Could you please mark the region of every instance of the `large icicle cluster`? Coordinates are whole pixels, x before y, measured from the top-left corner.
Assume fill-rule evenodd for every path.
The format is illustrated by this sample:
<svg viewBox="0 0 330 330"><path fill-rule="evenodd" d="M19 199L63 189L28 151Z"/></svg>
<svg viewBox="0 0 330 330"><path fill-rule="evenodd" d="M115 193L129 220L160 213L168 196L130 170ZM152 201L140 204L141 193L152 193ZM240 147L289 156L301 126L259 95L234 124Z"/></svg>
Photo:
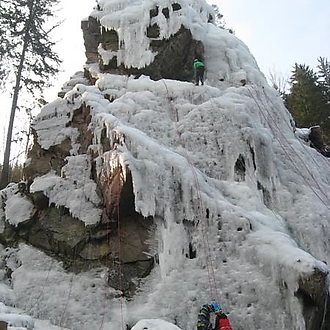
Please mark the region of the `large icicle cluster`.
<svg viewBox="0 0 330 330"><path fill-rule="evenodd" d="M112 57L117 56L118 66L122 63L127 67L132 67L141 68L150 64L153 60L156 54L150 50L150 39L146 34L147 27L157 24L161 31L158 40L167 39L178 31L182 25L191 30L196 37L196 40L201 40L205 33L205 31L202 27L214 14L213 8L204 1L177 1L169 0L163 1L151 0L147 1L141 0L106 1L102 0L98 2L98 10L93 12L91 16L97 18L106 30L114 29L118 33L120 49L117 52L109 51L99 48L99 52L103 59L104 63L108 63ZM157 10L158 14L150 20L150 10ZM179 5L180 11L173 8L174 4ZM163 15L165 8L168 12L168 18Z"/></svg>

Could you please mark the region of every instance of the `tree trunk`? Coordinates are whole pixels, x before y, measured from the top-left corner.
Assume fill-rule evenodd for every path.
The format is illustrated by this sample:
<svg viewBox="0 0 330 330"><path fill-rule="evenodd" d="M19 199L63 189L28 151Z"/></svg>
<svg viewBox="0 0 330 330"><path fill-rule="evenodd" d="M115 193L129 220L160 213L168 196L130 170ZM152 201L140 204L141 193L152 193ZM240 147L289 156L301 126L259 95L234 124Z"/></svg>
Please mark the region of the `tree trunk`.
<svg viewBox="0 0 330 330"><path fill-rule="evenodd" d="M6 187L9 181L9 170L10 156L12 137L14 120L15 116L20 88L20 86L25 56L29 42L29 37L30 25L32 21L33 17L33 13L34 1L31 1L30 6L30 12L28 20L26 24L26 29L24 37L24 42L20 60L16 77L16 82L13 97L10 117L7 134L6 145L5 149L3 162L3 166L0 183L0 190Z"/></svg>

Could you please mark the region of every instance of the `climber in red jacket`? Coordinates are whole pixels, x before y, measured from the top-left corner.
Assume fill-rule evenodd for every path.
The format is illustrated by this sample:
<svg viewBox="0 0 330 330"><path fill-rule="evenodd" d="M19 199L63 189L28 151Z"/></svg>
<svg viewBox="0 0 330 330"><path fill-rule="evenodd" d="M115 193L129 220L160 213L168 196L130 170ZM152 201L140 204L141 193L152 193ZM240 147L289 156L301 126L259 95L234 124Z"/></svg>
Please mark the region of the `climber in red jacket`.
<svg viewBox="0 0 330 330"><path fill-rule="evenodd" d="M215 326L213 330L233 330L230 324L230 322L227 316L224 312L221 311L221 313L217 314L215 324Z"/></svg>

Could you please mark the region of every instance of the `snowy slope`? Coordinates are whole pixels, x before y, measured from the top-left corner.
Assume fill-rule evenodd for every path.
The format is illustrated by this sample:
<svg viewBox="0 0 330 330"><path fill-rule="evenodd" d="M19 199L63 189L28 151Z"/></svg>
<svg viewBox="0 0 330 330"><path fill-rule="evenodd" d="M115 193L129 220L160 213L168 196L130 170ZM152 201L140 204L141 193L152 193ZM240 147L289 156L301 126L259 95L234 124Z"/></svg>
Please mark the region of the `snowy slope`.
<svg viewBox="0 0 330 330"><path fill-rule="evenodd" d="M184 22L197 40L202 40L205 47L206 85L197 87L193 83L168 80L153 81L144 76L138 78L100 73L96 65L85 66L97 80L94 86L87 86L83 80L64 96L45 106L34 123L39 143L45 150L69 137L72 142L71 156L61 178L53 173L35 179L31 191L43 190L53 204L66 207L87 225L99 220L95 185L89 178L90 165L88 155L78 155L77 131L69 126L74 110L85 104L90 107L92 117L90 128L94 134L94 143L90 148L99 152L98 164L106 164L109 173L120 164L132 172L136 212L155 218L158 263L152 273L143 281L136 297L126 301L114 290L105 287L105 270L100 270L78 275L64 273L60 264L22 244L17 253L18 264L13 273L13 288L17 301L16 305L34 317L51 320L54 324L72 329L120 329L125 324L132 326L141 319L161 319L147 324L158 330L176 329L160 320L170 321L182 329L194 329L199 306L215 298L228 314L235 329L305 329L302 306L295 294L301 277L311 276L316 268L328 274L329 252L330 162L295 136L290 123L291 118L276 91L269 87L247 47L233 35L207 22L208 5L202 0L181 0L185 15L172 18L173 22L158 22L171 35ZM139 15L158 3L168 6L172 1L98 1L102 13L92 12L108 28L120 28L127 47L119 59L128 66L149 64L154 55L146 51L146 41L136 43L142 35L132 33L139 25L143 31L145 21ZM100 144L103 128L113 148L106 153ZM188 258L190 246L196 251L196 257ZM133 45L141 45L142 49L132 50ZM19 223L12 210L13 223Z"/></svg>

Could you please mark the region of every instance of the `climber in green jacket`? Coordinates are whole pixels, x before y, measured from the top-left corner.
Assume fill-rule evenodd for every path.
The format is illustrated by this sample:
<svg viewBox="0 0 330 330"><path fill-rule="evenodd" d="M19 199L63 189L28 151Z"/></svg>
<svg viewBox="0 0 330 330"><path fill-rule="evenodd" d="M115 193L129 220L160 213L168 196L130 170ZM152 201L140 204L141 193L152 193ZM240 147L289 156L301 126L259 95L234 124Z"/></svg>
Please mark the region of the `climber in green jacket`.
<svg viewBox="0 0 330 330"><path fill-rule="evenodd" d="M200 61L197 59L195 59L193 64L195 76L195 85L198 86L199 84L199 80L201 83L201 85L204 85L204 72L205 70L204 63Z"/></svg>

